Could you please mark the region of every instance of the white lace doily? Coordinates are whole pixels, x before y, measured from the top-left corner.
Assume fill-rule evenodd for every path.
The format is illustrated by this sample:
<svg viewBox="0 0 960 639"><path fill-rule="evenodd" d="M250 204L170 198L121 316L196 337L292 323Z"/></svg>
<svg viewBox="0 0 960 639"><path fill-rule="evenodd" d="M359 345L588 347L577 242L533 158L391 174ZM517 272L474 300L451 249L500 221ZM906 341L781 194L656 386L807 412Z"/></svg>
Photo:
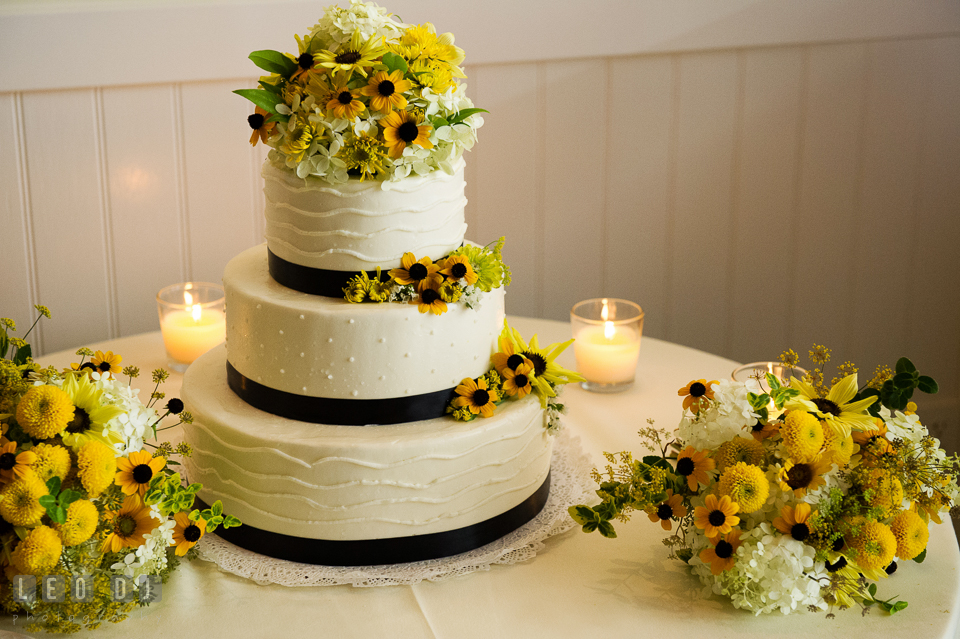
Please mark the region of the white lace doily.
<svg viewBox="0 0 960 639"><path fill-rule="evenodd" d="M507 565L529 560L545 547L543 541L549 537L565 532L577 525L568 514L569 506L587 502L593 498L593 483L589 476L590 461L581 448L579 439L569 435L565 429L556 436L553 449L550 492L548 500L541 512L530 522L496 541L474 550L447 558L401 564L358 567L339 567L304 564L267 557L236 546L215 535L206 535L198 545L199 558L216 563L221 570L252 580L259 584L276 584L286 586L350 585L361 587L416 584L424 580L439 581L481 570L489 570L492 565Z"/></svg>

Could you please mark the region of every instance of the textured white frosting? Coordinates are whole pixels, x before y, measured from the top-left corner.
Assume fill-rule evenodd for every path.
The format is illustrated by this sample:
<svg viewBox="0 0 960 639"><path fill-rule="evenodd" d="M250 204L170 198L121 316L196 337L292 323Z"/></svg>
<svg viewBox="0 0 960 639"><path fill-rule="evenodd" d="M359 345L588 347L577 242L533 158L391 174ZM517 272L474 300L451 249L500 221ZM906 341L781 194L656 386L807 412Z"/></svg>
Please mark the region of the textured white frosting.
<svg viewBox="0 0 960 639"><path fill-rule="evenodd" d="M247 405L228 388L224 373L226 351L222 345L199 358L185 374L181 397L196 420L185 428L185 437L194 450L184 461L189 481L204 483L200 496L208 503L221 499L225 510L255 528L307 538L352 540L398 537L446 531L481 522L518 505L537 490L549 471L552 441L544 427L544 414L535 396L503 403L493 417L458 423L449 417L398 425L378 426L338 426L304 423L271 415Z"/></svg>
<svg viewBox="0 0 960 639"><path fill-rule="evenodd" d="M423 177L407 178L398 183L355 180L333 187L315 177L299 178L292 171L275 167L268 160L263 166L267 244L271 251L285 260L308 267L345 271L374 270L378 265L386 269L399 267L403 252L413 252L418 258L426 255L435 260L461 245L466 231L463 163L461 158L454 176L437 170Z"/></svg>
<svg viewBox="0 0 960 639"><path fill-rule="evenodd" d="M468 309L462 304L451 304L442 316L419 312L416 304L386 303L351 304L344 300L300 293L276 283L268 274L265 245L246 250L228 263L224 275L227 315L227 345L230 363L244 376L271 388L305 396L351 399L380 399L422 394L451 388L467 377L476 377L487 372L504 321L504 292L502 288L484 294L479 309Z"/></svg>

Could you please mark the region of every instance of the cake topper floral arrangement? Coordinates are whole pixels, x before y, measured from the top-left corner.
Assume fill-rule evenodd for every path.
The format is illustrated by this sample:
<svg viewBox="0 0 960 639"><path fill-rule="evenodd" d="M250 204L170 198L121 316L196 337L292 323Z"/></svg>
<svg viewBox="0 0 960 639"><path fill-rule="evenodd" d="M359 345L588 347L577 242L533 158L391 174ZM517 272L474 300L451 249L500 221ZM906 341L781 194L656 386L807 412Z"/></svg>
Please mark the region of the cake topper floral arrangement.
<svg viewBox="0 0 960 639"><path fill-rule="evenodd" d="M237 518L224 514L219 500L203 511L192 507L201 484L183 485L175 457L191 454L188 444L148 443L157 433L193 421L179 398L167 400L158 387L169 375L162 368L153 372L154 389L145 405L129 382L140 374L135 366L120 367L122 358L114 353L79 349L80 361L62 372L35 364L27 338L41 317L51 317L47 307L37 306L38 318L22 338L13 335L17 325L8 318L0 318L0 567L0 610L24 617L30 631L70 632L95 628L105 621L120 622L138 605L143 607L159 599L160 588L184 556L193 558L198 540L218 528L241 525Z"/></svg>
<svg viewBox="0 0 960 639"><path fill-rule="evenodd" d="M891 614L907 608L907 602L877 593L902 562L925 560L930 522L941 523L941 513L956 513L960 459L946 454L920 421L912 399L914 391L937 393L936 381L919 373L910 360L901 358L894 369L880 366L866 386L858 387L856 367L847 361L827 387L824 369L830 358L830 350L816 344L810 354L815 367L801 379L788 373L789 385L770 373L743 382L694 380L679 390L684 412L675 434L650 426L639 431L651 452L636 460L630 452L604 453L610 465L594 472L601 504L572 506L569 513L587 532L598 531L605 537L616 537L613 520L626 521L631 511L642 511L669 534L664 540L671 557L686 562L705 586L704 595L719 594L730 598L734 606L757 613L810 611L859 607L865 612L875 606ZM786 367L796 367L799 358L791 349L780 357Z"/></svg>
<svg viewBox="0 0 960 639"><path fill-rule="evenodd" d="M451 33L438 34L432 24L406 25L374 3L351 0L350 8L328 7L308 35L296 36L297 54L265 50L251 52L250 59L269 74L260 78L259 88L234 91L257 105L248 121L253 131L250 143L264 142L272 148L267 158L275 165L294 170L299 177L314 176L334 185L347 182L352 176L385 181L384 185L411 176L422 176L438 170L453 174L460 156L476 142L476 131L483 123L481 112L466 95L462 65L464 55Z"/></svg>

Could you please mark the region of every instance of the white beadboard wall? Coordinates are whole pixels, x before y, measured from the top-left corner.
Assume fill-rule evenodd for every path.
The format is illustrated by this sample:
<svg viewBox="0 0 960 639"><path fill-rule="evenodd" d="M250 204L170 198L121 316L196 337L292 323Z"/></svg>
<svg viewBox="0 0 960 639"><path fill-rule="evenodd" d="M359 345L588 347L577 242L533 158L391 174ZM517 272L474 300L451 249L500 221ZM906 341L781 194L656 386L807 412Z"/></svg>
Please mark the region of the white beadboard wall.
<svg viewBox="0 0 960 639"><path fill-rule="evenodd" d="M804 353L814 341L832 346L838 360L856 360L867 374L904 353L941 382L941 394L923 405L939 433L956 448L960 419L960 15L945 3L925 2L937 27L888 21L868 34L797 27L789 35L725 38L692 28L661 45L646 32L636 54L585 48L573 59L563 59L544 43L553 60L528 52L513 62L486 53L467 69L469 92L478 105L490 110L478 144L468 156L468 236L483 243L505 234L514 280L507 301L509 313L564 319L575 301L600 295L637 300L646 311L645 333L746 362L774 357L787 346ZM259 167L265 152L247 144L247 104L229 91L254 84L255 77L224 77L136 83L95 79L97 86L59 88L0 81L0 307L2 314L27 323L36 302L52 307L54 319L42 323L36 339L41 353L157 328L154 293L166 284L187 280L219 281L226 261L263 237ZM761 18L783 2L750 3ZM728 15L716 23L737 30Z"/></svg>

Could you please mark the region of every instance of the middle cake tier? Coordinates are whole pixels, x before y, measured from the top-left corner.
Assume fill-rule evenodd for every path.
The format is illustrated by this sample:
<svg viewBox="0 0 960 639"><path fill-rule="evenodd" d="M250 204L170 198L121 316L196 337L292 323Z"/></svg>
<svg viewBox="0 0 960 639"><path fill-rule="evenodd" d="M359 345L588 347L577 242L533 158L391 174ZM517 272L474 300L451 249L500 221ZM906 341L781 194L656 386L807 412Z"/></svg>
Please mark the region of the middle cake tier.
<svg viewBox="0 0 960 639"><path fill-rule="evenodd" d="M298 396L350 400L379 400L411 397L451 390L467 377L477 377L487 372L504 320L504 292L501 287L483 295L479 308L471 309L462 304L452 304L442 316L419 312L417 304L385 303L352 304L344 300L306 294L281 286L269 276L266 244L246 250L229 262L224 273L227 313L227 349L229 365L251 385Z"/></svg>

